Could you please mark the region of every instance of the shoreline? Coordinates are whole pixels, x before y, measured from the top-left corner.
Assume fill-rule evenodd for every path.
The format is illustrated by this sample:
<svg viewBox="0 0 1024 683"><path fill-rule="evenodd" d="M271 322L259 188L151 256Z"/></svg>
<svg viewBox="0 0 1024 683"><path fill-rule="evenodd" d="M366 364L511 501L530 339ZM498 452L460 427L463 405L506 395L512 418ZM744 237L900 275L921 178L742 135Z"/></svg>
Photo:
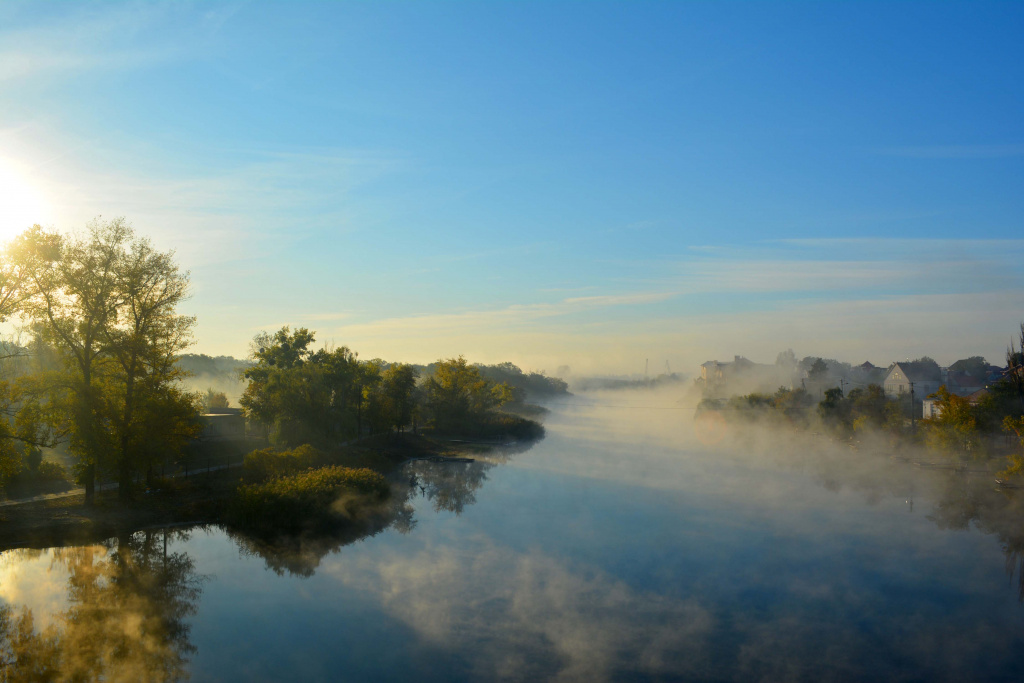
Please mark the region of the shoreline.
<svg viewBox="0 0 1024 683"><path fill-rule="evenodd" d="M100 542L119 535L130 534L148 528L201 525L227 525L225 514L231 499L242 480L240 466L194 474L187 479L169 478L161 480L156 490L138 493L133 501L126 503L119 502L116 490L98 491L93 505L85 505L83 491L43 499L9 504L0 508L0 552L18 548L44 548ZM512 439L489 443L473 442L443 435L424 436L403 433L394 437L379 435L342 447L336 454L337 465L354 468L367 467L388 477L409 462L424 460L459 463L472 462L474 456L500 446L521 446L525 442ZM245 531L232 528L233 533Z"/></svg>

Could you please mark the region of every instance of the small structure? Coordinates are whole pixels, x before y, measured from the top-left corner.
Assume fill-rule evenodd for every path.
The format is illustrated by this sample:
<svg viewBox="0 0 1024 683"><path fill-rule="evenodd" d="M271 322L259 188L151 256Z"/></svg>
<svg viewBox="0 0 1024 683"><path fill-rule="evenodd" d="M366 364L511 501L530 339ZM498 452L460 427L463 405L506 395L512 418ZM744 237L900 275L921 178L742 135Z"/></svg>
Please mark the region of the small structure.
<svg viewBox="0 0 1024 683"><path fill-rule="evenodd" d="M246 422L241 410L232 408L219 408L216 412L203 414L201 418L203 423L203 430L199 438L203 441L229 441L246 439Z"/></svg>

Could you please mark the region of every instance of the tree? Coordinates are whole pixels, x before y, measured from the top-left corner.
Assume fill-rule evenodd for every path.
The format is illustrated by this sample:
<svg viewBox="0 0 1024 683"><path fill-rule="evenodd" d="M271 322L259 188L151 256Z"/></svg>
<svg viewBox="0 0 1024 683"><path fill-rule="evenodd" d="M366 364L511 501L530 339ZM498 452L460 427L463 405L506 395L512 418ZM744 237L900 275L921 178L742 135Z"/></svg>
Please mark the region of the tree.
<svg viewBox="0 0 1024 683"><path fill-rule="evenodd" d="M822 380L825 378L828 372L828 367L822 358L816 358L808 371L808 378L815 381Z"/></svg>
<svg viewBox="0 0 1024 683"><path fill-rule="evenodd" d="M786 368L796 368L798 361L793 350L788 348L787 350L778 353L775 363L778 366Z"/></svg>
<svg viewBox="0 0 1024 683"><path fill-rule="evenodd" d="M977 418L973 407L967 399L951 393L942 385L935 394L931 394L929 398L936 398L937 415L922 421L927 430L927 438L938 447L951 452L970 452L976 450L979 443L978 436Z"/></svg>
<svg viewBox="0 0 1024 683"><path fill-rule="evenodd" d="M192 399L175 385L182 374L175 368L179 353L190 344L194 318L178 315L175 308L187 296L188 274L179 271L171 253L158 253L120 217L107 222L93 221L82 236L64 236L35 226L17 238L12 256L26 274L26 295L21 310L33 321L38 347L51 355L55 364L41 379L49 390L47 416L57 431L69 438L71 450L78 457L80 478L85 483L87 500L91 500L97 467L118 473L121 497L130 496L132 474L147 463L144 454L156 451L150 442L160 434L175 447L198 430L198 421L183 418L196 412ZM165 421L169 410L183 419Z"/></svg>
<svg viewBox="0 0 1024 683"><path fill-rule="evenodd" d="M289 326L285 326L273 334L261 333L254 338L251 357L254 364L243 371L243 377L250 380L239 402L248 417L267 426L272 440L279 445L298 445L304 443L326 444L357 431L363 403L362 387L366 380L355 354L346 347L311 350L316 334L305 328L298 328L293 332Z"/></svg>
<svg viewBox="0 0 1024 683"><path fill-rule="evenodd" d="M818 404L818 410L819 416L826 425L840 429L849 425L849 417L851 406L851 401L845 400L841 389L837 387L825 390L824 399Z"/></svg>
<svg viewBox="0 0 1024 683"><path fill-rule="evenodd" d="M501 406L512 398L512 393L507 384L493 384L480 375L479 369L467 363L463 356L437 361L434 372L425 385L426 401L436 426L442 429L463 429L471 418L478 418L490 411Z"/></svg>
<svg viewBox="0 0 1024 683"><path fill-rule="evenodd" d="M164 443L197 434L198 420L189 424L187 418L197 412L192 398L175 386L184 373L176 366L180 353L192 343L191 331L196 318L177 314L176 308L188 295L189 275L178 270L171 252L156 252L146 238L136 238L129 232L127 241L118 261L116 274L118 306L101 330L106 352L117 363L112 381L116 386L113 399L117 414L113 421L118 437L116 458L119 472L119 491L122 498L129 498L133 473L153 464L153 460L144 456L160 451L148 447L155 438Z"/></svg>
<svg viewBox="0 0 1024 683"><path fill-rule="evenodd" d="M940 366L934 359L926 355L912 361L912 364L915 364L923 366L929 366L934 369L938 370Z"/></svg>
<svg viewBox="0 0 1024 683"><path fill-rule="evenodd" d="M1020 345L1019 350L1012 340L1006 354L1007 364L1007 369L1006 378L1016 393L1022 410L1024 410L1024 323L1020 324Z"/></svg>
<svg viewBox="0 0 1024 683"><path fill-rule="evenodd" d="M385 419L388 425L399 432L412 421L414 394L417 376L415 369L409 364L393 364L384 371L381 377L380 390L383 397Z"/></svg>
<svg viewBox="0 0 1024 683"><path fill-rule="evenodd" d="M19 262L29 275L29 293L24 311L35 321L34 330L43 342L55 350L63 366L51 379L51 386L63 388L67 393L51 401L51 415L57 418L59 431L70 436L71 449L79 458L79 473L86 487L86 500L92 499L96 467L107 459L115 446L103 424L102 388L97 371L102 361L102 329L115 316L118 304L116 274L118 258L129 235L128 227L120 220L108 224L92 223L87 238L70 239L35 226L21 235L15 243Z"/></svg>
<svg viewBox="0 0 1024 683"><path fill-rule="evenodd" d="M208 388L203 400L204 407L208 413L217 410L227 409L230 403L225 392L215 392L213 388Z"/></svg>

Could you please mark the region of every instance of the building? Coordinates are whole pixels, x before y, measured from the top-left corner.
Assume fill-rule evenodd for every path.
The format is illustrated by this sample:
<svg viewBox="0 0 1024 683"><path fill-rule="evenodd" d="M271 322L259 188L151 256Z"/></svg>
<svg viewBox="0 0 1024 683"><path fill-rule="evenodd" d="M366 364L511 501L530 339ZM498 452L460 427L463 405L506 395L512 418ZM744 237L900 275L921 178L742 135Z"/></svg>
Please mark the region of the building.
<svg viewBox="0 0 1024 683"><path fill-rule="evenodd" d="M203 425L203 429L199 439L205 441L228 441L245 439L246 433L246 421L240 409L223 408L214 413L203 414L201 418Z"/></svg>
<svg viewBox="0 0 1024 683"><path fill-rule="evenodd" d="M920 401L938 390L942 383L942 371L936 363L901 362L891 365L883 382L883 388L888 396L895 398L912 393L916 401Z"/></svg>
<svg viewBox="0 0 1024 683"><path fill-rule="evenodd" d="M700 377L697 381L709 396L739 395L756 391L775 391L781 385L791 384L792 380L787 374L784 378L779 366L756 363L741 356L734 356L734 360L730 362L708 361L700 365Z"/></svg>

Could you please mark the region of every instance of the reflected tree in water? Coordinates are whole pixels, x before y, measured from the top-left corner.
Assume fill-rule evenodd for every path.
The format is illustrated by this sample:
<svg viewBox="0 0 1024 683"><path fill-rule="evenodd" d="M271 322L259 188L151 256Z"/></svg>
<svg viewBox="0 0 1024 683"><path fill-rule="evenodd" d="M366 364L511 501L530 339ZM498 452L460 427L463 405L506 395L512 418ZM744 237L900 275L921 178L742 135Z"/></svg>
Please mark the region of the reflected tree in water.
<svg viewBox="0 0 1024 683"><path fill-rule="evenodd" d="M392 493L387 506L378 512L355 520L351 520L327 533L308 533L291 536L281 536L275 539L260 538L243 532L227 529L228 536L236 543L242 556L263 558L268 568L278 575L291 575L305 578L313 576L325 556L338 553L344 547L392 528L404 534L409 532L416 526L412 508L408 502L410 490L406 486L392 485Z"/></svg>
<svg viewBox="0 0 1024 683"><path fill-rule="evenodd" d="M195 573L194 561L185 553L168 551L168 542L188 537L184 532L152 530L119 537L103 545L61 549L54 552L54 564L68 571L68 609L43 630L36 631L32 611L25 609L16 614L9 606L0 615L0 650L5 672L3 680L134 681L174 681L188 678L189 656L195 652L186 618L196 614L203 578Z"/></svg>
<svg viewBox="0 0 1024 683"><path fill-rule="evenodd" d="M457 515L461 514L467 506L476 503L475 492L482 487L487 478L488 471L496 465L489 462L476 461L469 463L437 463L421 461L413 464L411 471L414 478L413 485L421 495L432 503L435 512L453 512Z"/></svg>

